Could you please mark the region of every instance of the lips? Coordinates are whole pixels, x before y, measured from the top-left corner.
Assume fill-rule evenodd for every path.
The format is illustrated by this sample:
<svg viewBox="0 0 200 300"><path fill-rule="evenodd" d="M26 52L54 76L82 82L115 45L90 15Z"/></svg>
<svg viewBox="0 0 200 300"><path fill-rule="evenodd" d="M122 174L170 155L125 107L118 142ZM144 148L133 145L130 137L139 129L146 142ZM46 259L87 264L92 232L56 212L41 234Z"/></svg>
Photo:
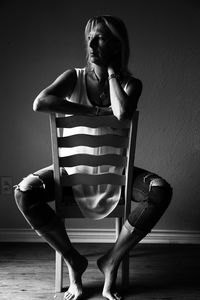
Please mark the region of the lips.
<svg viewBox="0 0 200 300"><path fill-rule="evenodd" d="M92 57L97 56L98 56L97 53L93 52L90 52L90 56L94 56Z"/></svg>

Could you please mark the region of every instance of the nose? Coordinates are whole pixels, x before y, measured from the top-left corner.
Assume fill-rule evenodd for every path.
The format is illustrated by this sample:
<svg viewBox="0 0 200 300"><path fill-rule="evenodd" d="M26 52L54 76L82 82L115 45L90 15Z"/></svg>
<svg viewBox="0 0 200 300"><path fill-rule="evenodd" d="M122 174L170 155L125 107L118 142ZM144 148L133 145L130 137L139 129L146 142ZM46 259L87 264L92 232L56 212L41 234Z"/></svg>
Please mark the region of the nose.
<svg viewBox="0 0 200 300"><path fill-rule="evenodd" d="M96 43L94 38L91 38L89 41L88 46L89 44L89 47L93 49L95 47Z"/></svg>

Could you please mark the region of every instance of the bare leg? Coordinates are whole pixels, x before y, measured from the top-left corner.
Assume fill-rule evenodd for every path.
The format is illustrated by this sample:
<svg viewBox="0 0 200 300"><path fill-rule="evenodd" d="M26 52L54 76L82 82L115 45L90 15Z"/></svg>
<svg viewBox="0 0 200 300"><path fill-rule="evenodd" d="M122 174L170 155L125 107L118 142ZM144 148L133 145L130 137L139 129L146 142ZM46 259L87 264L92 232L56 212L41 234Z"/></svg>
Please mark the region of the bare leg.
<svg viewBox="0 0 200 300"><path fill-rule="evenodd" d="M139 243L139 241L147 234L134 228L126 221L121 230L119 237L116 242L112 249L110 250L96 262L99 268L104 275L105 278L102 296L110 300L119 300L123 298L120 295L116 293L115 287L115 283L120 262L132 247Z"/></svg>
<svg viewBox="0 0 200 300"><path fill-rule="evenodd" d="M82 256L74 249L73 248L70 254L69 252L67 258L63 258L68 268L69 275L70 285L67 291L64 295L64 299L67 300L73 299L77 300L81 298L83 295L82 276L82 275L86 269L88 264L88 262L85 257Z"/></svg>
<svg viewBox="0 0 200 300"><path fill-rule="evenodd" d="M157 177L151 174L151 176L149 175L147 182L143 181L142 176L138 180L138 187L135 183L134 198L137 200L134 204L134 208L131 212L128 218L129 221L126 221L122 228L122 230L116 243L112 249L102 257L98 261L98 266L105 276L105 280L103 290L103 296L110 300L117 300L122 299L115 294L115 282L117 275L118 268L121 261L130 249L140 242L140 241L154 226L163 214L168 206L171 199L172 194L172 190L170 186L162 179ZM141 190L140 194L137 193ZM138 228L142 229L144 230L139 230Z"/></svg>
<svg viewBox="0 0 200 300"><path fill-rule="evenodd" d="M63 226L63 228L57 224L51 231L45 233L41 233L37 231L54 249L62 254L65 262L67 266L69 275L69 280L70 282L68 290L65 292L64 299L69 300L71 299L76 300L80 299L83 295L82 276L87 267L88 263L87 259L81 255L79 253L76 249L74 249Z"/></svg>
<svg viewBox="0 0 200 300"><path fill-rule="evenodd" d="M42 185L41 179L34 175L30 175L21 182L17 187L15 191L15 197L18 207L28 222L31 226L52 248L61 253L68 268L69 272L70 285L68 291L65 295L65 299L69 300L71 299L76 300L80 299L83 293L83 290L81 278L83 273L87 267L88 263L86 259L75 250L72 245L66 232L64 225L61 221L56 215L45 200L46 196L46 192L43 188L43 183Z"/></svg>

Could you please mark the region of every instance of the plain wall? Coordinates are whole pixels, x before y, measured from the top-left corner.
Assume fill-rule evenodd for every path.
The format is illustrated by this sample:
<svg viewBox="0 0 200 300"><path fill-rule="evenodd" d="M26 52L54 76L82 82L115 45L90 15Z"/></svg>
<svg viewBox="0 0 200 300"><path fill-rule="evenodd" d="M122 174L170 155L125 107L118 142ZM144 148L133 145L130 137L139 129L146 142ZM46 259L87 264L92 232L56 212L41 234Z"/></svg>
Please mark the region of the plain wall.
<svg viewBox="0 0 200 300"><path fill-rule="evenodd" d="M11 1L1 0L0 5L1 54L0 59L1 80L0 87L1 93L0 124L0 176L12 176L14 184L18 183L24 176L51 163L51 154L48 115L32 112L32 103L37 94L68 68L85 66L84 42L83 35L86 22L92 15L109 14L120 16L128 27L131 50L130 69L134 75L142 80L144 86L139 105L140 116L136 154L136 165L157 173L162 176L173 186L174 192L173 200L168 210L156 226L157 229L176 230L200 230L200 136L199 132L200 124L200 40L200 6L199 1L155 0L130 1L102 0L97 2L84 0L80 1L25 0ZM0 228L25 228L29 227L15 205L13 196L0 195ZM81 221L81 226L104 226L102 222L93 222ZM71 227L80 226L80 222L72 223ZM111 226L110 221L106 221L105 226Z"/></svg>

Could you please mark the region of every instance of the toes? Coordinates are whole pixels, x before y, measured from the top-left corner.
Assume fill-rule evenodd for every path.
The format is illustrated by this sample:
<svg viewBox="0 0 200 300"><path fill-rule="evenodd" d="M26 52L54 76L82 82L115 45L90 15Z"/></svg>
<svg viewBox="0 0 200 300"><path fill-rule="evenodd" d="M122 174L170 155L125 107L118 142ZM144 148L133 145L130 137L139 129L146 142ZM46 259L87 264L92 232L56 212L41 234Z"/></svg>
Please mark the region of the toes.
<svg viewBox="0 0 200 300"><path fill-rule="evenodd" d="M65 292L63 300L78 300L82 299L82 295L84 295L82 293L77 295L76 296L76 292L75 294L72 292L68 291L66 292Z"/></svg>
<svg viewBox="0 0 200 300"><path fill-rule="evenodd" d="M69 300L74 299L74 295L69 292L66 292L64 295L64 299L62 300Z"/></svg>
<svg viewBox="0 0 200 300"><path fill-rule="evenodd" d="M122 300L122 296L117 293L114 293L113 295L115 300Z"/></svg>
<svg viewBox="0 0 200 300"><path fill-rule="evenodd" d="M122 296L117 293L113 293L107 292L109 293L104 293L102 294L104 298L108 299L109 300L122 300L123 299Z"/></svg>

